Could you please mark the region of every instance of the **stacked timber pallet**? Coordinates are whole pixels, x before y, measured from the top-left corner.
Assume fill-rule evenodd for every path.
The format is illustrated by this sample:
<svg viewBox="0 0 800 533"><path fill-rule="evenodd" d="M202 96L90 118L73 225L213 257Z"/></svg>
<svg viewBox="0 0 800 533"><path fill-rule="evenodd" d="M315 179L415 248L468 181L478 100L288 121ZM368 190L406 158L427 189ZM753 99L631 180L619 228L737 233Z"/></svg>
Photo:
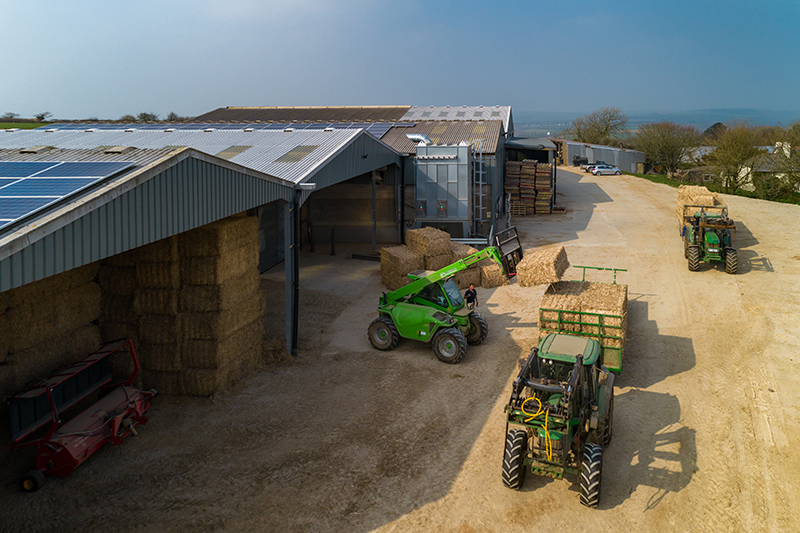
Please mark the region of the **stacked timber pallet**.
<svg viewBox="0 0 800 533"><path fill-rule="evenodd" d="M548 164L540 164L536 166L535 175L535 183L536 197L534 207L534 214L552 214L553 198L550 175L552 167Z"/></svg>
<svg viewBox="0 0 800 533"><path fill-rule="evenodd" d="M16 393L30 380L45 377L51 373L54 368L65 367L97 349L100 343L100 332L96 325L100 312L101 290L96 280L99 264L94 263L0 293L0 393L3 397ZM5 402L0 402L0 415L5 411Z"/></svg>
<svg viewBox="0 0 800 533"><path fill-rule="evenodd" d="M451 241L448 233L429 227L406 231L406 245L381 249L381 273L382 283L391 290L396 290L412 282L406 275L415 270L437 271L457 261L477 252L475 248ZM485 259L456 274L456 281L460 288L465 288L472 284L486 288L491 288L509 283L500 266L489 259Z"/></svg>
<svg viewBox="0 0 800 533"><path fill-rule="evenodd" d="M504 192L508 195L510 195L509 199L511 204L512 211L512 215L518 215L513 211L515 210L519 211L520 206L522 205L520 199L520 191L519 187L520 183L520 175L522 162L514 161L509 161L505 163L504 185ZM524 205L522 214L524 215Z"/></svg>
<svg viewBox="0 0 800 533"><path fill-rule="evenodd" d="M527 215L535 214L536 188L536 170L538 162L534 160L525 160L521 162L520 181L520 198L525 208Z"/></svg>
<svg viewBox="0 0 800 533"><path fill-rule="evenodd" d="M715 206L707 211L719 211L726 206L718 193L709 191L705 186L680 185L678 189L678 195L676 209L676 214L681 225L684 223L684 216L691 216L700 209L684 207L690 205Z"/></svg>
<svg viewBox="0 0 800 533"><path fill-rule="evenodd" d="M180 308L183 326L182 364L179 376L179 385L183 394L209 395L232 383L255 368L260 361L265 305L265 294L259 290L257 219L253 217L239 217L216 222L182 235L180 240L181 252L180 271L183 282L180 292Z"/></svg>

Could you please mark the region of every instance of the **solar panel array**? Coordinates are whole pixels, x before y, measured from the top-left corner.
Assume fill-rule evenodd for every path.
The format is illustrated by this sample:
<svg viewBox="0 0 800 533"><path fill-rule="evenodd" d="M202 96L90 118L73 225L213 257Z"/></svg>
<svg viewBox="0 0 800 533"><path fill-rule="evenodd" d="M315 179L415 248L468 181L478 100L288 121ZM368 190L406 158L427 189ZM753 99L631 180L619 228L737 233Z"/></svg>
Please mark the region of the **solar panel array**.
<svg viewBox="0 0 800 533"><path fill-rule="evenodd" d="M96 183L133 166L133 162L18 162L0 161L0 230Z"/></svg>
<svg viewBox="0 0 800 533"><path fill-rule="evenodd" d="M68 123L58 123L42 128L47 131L80 131L95 130L99 131L118 130L177 130L281 130L289 129L298 130L321 130L329 128L338 129L365 129L377 138L381 138L395 123L357 122L348 123L214 123L169 123L149 124L127 123L86 124Z"/></svg>

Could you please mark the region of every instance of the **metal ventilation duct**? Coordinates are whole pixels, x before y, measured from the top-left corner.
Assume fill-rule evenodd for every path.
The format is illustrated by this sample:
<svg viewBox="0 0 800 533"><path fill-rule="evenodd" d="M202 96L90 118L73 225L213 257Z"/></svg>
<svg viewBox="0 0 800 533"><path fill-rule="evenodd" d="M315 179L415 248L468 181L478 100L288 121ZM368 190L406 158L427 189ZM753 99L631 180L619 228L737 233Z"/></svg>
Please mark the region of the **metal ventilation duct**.
<svg viewBox="0 0 800 533"><path fill-rule="evenodd" d="M406 134L407 138L413 141L420 142L426 145L432 144L431 139L425 135L420 133L410 133Z"/></svg>

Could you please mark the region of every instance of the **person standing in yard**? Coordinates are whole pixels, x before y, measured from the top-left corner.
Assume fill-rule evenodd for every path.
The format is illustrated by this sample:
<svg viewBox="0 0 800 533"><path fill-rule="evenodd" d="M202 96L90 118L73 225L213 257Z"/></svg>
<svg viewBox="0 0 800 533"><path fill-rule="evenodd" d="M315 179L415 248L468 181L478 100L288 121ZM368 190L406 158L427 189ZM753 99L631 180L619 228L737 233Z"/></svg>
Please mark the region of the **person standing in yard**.
<svg viewBox="0 0 800 533"><path fill-rule="evenodd" d="M475 289L474 284L470 284L468 289L465 291L464 296L466 302L469 309L474 309L478 305L477 294Z"/></svg>

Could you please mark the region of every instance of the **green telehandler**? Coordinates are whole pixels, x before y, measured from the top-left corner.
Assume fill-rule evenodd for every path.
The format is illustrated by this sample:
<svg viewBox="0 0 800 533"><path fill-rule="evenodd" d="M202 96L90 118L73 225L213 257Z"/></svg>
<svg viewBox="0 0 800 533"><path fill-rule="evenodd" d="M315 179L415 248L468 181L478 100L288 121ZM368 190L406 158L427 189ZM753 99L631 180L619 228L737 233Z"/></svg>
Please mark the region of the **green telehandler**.
<svg viewBox="0 0 800 533"><path fill-rule="evenodd" d="M487 258L496 262L507 276L514 274L516 265L522 259L523 251L514 226L496 234L496 246L491 246L436 271L417 270L407 274L413 281L407 285L379 297L378 316L368 327L368 337L374 348L385 351L393 349L402 337L432 343L435 354L443 362L453 364L458 363L466 353L468 344L479 345L488 335L488 323L480 313L468 307L454 279L455 274Z"/></svg>
<svg viewBox="0 0 800 533"><path fill-rule="evenodd" d="M736 228L733 220L728 217L727 207L694 205L688 205L683 207L699 209L691 215L684 216L684 223L681 228L681 236L684 242L685 257L688 262L688 269L693 272L698 271L701 262L724 262L726 274L737 274L738 264L737 250L733 247Z"/></svg>
<svg viewBox="0 0 800 533"><path fill-rule="evenodd" d="M528 358L520 360L521 370L513 384L511 397L504 410L506 417L506 439L502 469L503 484L510 489L521 489L526 472L557 479L563 478L564 474L577 475L580 488L580 502L587 507L597 507L600 497L603 449L609 445L612 439L614 374L600 363L600 346L594 339L560 334L548 334L531 352Z"/></svg>

